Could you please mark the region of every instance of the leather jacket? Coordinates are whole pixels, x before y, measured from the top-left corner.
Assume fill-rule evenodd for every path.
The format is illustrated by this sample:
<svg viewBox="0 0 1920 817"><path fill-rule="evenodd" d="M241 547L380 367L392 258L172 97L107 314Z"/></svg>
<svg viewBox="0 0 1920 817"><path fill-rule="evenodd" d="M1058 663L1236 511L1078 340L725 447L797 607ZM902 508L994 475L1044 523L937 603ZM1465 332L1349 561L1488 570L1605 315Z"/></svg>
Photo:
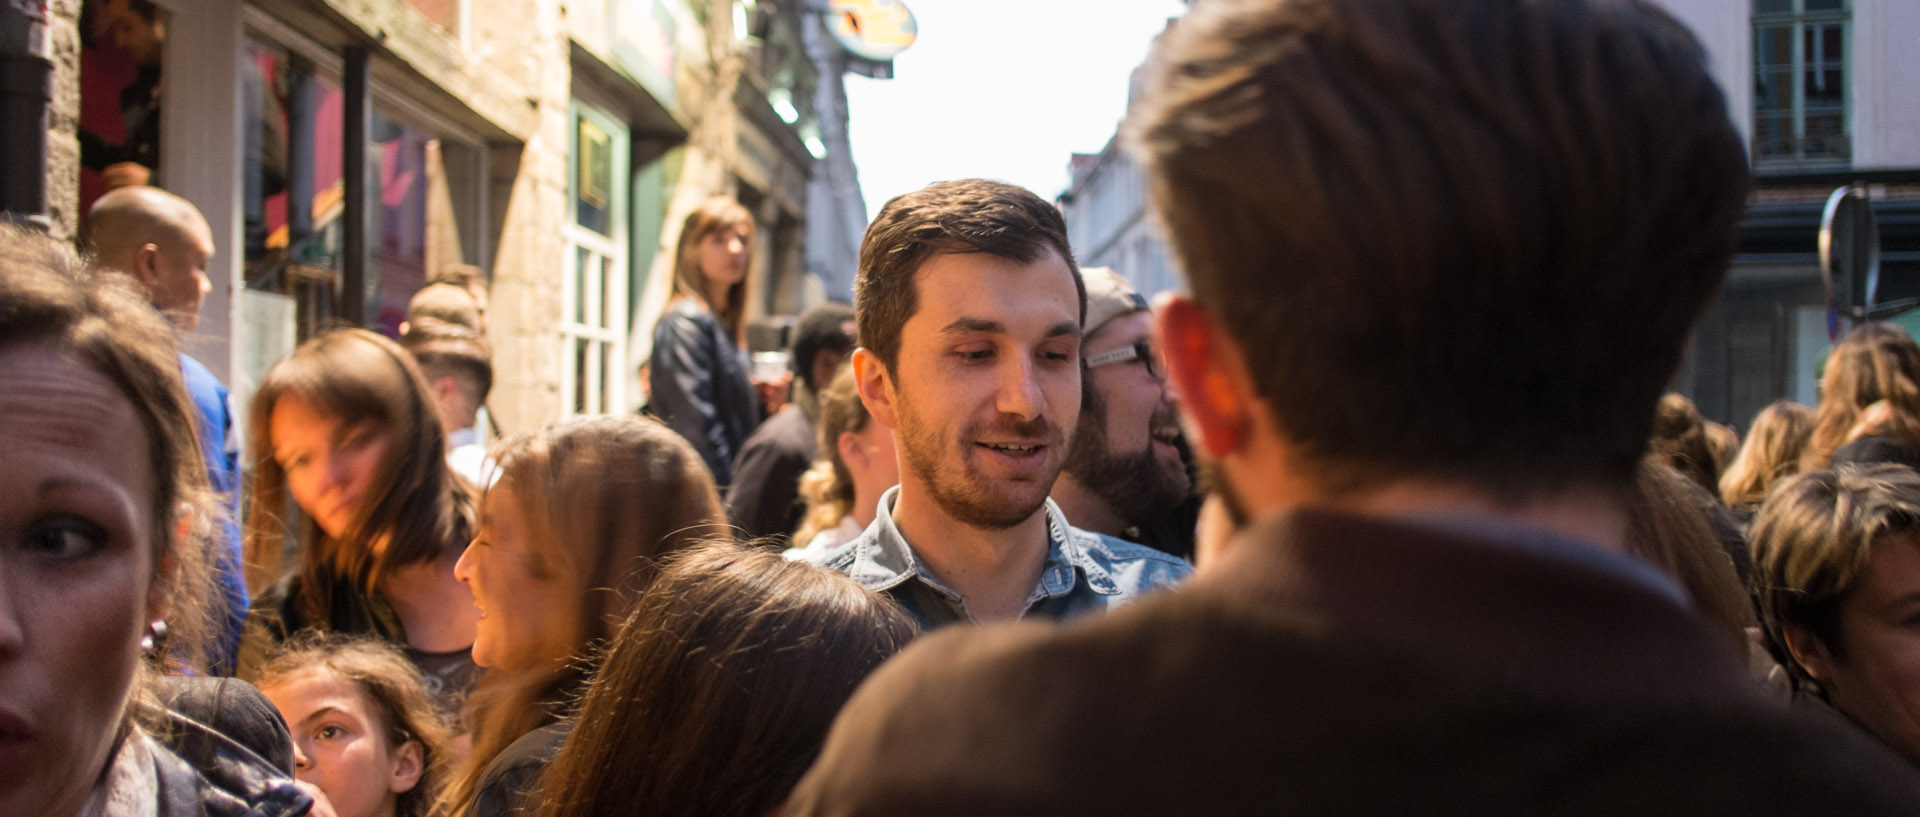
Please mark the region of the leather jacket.
<svg viewBox="0 0 1920 817"><path fill-rule="evenodd" d="M745 441L760 421L760 405L757 391L748 378L738 348L714 316L689 298L676 304L655 325L649 380L651 410L675 431L688 440L711 470L717 487L724 489L731 483L732 465Z"/></svg>

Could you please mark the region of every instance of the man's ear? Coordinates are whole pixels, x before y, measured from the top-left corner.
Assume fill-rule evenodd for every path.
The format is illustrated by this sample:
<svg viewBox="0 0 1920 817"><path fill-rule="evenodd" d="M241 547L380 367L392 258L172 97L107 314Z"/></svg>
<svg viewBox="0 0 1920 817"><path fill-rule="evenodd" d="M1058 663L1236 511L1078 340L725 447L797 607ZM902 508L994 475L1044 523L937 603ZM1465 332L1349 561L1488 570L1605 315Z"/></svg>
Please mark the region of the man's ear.
<svg viewBox="0 0 1920 817"><path fill-rule="evenodd" d="M131 270L134 276L150 294L154 291L160 280L159 259L159 251L156 244L146 243L135 249L132 258Z"/></svg>
<svg viewBox="0 0 1920 817"><path fill-rule="evenodd" d="M1834 657L1825 644L1810 631L1803 627L1789 625L1782 628L1782 634L1788 650L1796 662L1816 681L1825 682L1833 676Z"/></svg>
<svg viewBox="0 0 1920 817"><path fill-rule="evenodd" d="M442 404L449 400L460 396L460 384L453 375L443 375L432 380L430 384L436 400Z"/></svg>
<svg viewBox="0 0 1920 817"><path fill-rule="evenodd" d="M1196 433L1203 453L1218 459L1244 446L1254 399L1241 351L1227 338L1209 314L1187 296L1177 294L1163 297L1155 310L1158 340L1167 364L1170 383L1180 398L1180 407Z"/></svg>
<svg viewBox="0 0 1920 817"><path fill-rule="evenodd" d="M890 428L898 428L894 402L894 393L890 376L881 360L871 351L863 347L855 351L852 359L858 392L864 405L875 420Z"/></svg>
<svg viewBox="0 0 1920 817"><path fill-rule="evenodd" d="M411 791L418 783L424 772L424 750L420 741L409 739L396 748L392 755L393 768L389 780L389 788L392 793L399 794Z"/></svg>

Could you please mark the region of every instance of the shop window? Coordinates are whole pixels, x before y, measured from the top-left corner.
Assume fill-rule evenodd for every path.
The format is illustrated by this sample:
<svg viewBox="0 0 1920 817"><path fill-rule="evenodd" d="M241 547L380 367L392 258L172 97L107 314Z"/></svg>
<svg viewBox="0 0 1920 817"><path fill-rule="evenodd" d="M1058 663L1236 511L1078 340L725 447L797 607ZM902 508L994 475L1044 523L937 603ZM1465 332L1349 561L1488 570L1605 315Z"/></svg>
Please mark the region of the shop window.
<svg viewBox="0 0 1920 817"><path fill-rule="evenodd" d="M338 308L343 262L346 174L344 143L345 95L333 76L299 53L268 43L250 42L247 49L246 114L255 125L247 130L244 173L245 280L248 290L277 294L293 301L295 339L304 340L342 323ZM480 174L479 151L461 140L448 140L404 122L376 106L366 167L370 255L366 275L366 327L397 337L409 298L424 284L431 269L473 261L473 216L461 212L449 190L460 187L471 193Z"/></svg>
<svg viewBox="0 0 1920 817"><path fill-rule="evenodd" d="M1849 11L1846 0L1755 0L1753 8L1755 81L1753 154L1756 162L1847 162L1851 155L1848 102L1849 38Z"/></svg>
<svg viewBox="0 0 1920 817"><path fill-rule="evenodd" d="M81 213L110 187L160 183L160 108L164 93L160 73L165 46L166 10L146 0L84 0L81 7L80 31L82 46L80 57L81 108L79 135L81 154Z"/></svg>

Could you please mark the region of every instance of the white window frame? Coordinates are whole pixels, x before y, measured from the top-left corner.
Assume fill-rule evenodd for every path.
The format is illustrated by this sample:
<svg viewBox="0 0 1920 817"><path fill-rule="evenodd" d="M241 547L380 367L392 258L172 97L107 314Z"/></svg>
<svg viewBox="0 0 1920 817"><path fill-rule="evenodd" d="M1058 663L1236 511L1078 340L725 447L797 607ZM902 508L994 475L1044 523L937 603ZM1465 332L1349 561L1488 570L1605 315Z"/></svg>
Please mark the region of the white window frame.
<svg viewBox="0 0 1920 817"><path fill-rule="evenodd" d="M1790 119L1794 148L1791 153L1762 154L1762 110L1756 84L1753 116L1753 161L1759 166L1851 165L1854 152L1854 100L1851 86L1854 80L1853 7L1851 0L1843 0L1841 9L1807 11L1806 0L1790 0L1792 9L1782 12L1755 12L1752 19L1753 71L1756 83L1760 81L1760 60L1764 50L1760 35L1762 29L1789 28L1790 54L1788 63L1790 82L1786 111ZM1841 76L1841 116L1847 144L1845 156L1807 155L1807 123L1809 115L1804 83L1812 56L1806 53L1806 33L1810 26L1838 25L1841 32L1842 52L1838 59ZM1784 110L1776 107L1764 110L1776 112Z"/></svg>
<svg viewBox="0 0 1920 817"><path fill-rule="evenodd" d="M569 149L563 289L561 390L563 417L580 416L582 404L589 407L585 414L630 412L624 370L627 360L629 259L627 214L630 195L630 131L624 122L602 108L575 100L568 106ZM611 183L608 190L609 233L604 234L578 225L580 167L579 123L584 118L610 135ZM580 292L582 253L604 279ZM576 365L576 351L583 343L587 349L586 381L582 382ZM576 320L582 314L597 324Z"/></svg>

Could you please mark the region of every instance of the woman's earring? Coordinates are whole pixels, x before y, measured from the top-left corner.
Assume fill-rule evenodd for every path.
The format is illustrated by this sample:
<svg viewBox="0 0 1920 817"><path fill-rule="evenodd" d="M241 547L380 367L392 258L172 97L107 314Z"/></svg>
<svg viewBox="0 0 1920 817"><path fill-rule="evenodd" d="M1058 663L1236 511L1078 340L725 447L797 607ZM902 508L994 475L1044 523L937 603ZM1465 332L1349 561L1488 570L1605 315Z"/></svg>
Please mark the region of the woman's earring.
<svg viewBox="0 0 1920 817"><path fill-rule="evenodd" d="M141 637L140 646L143 652L152 652L155 648L156 644L164 641L167 635L168 629L165 619L155 619L149 623L146 634Z"/></svg>

